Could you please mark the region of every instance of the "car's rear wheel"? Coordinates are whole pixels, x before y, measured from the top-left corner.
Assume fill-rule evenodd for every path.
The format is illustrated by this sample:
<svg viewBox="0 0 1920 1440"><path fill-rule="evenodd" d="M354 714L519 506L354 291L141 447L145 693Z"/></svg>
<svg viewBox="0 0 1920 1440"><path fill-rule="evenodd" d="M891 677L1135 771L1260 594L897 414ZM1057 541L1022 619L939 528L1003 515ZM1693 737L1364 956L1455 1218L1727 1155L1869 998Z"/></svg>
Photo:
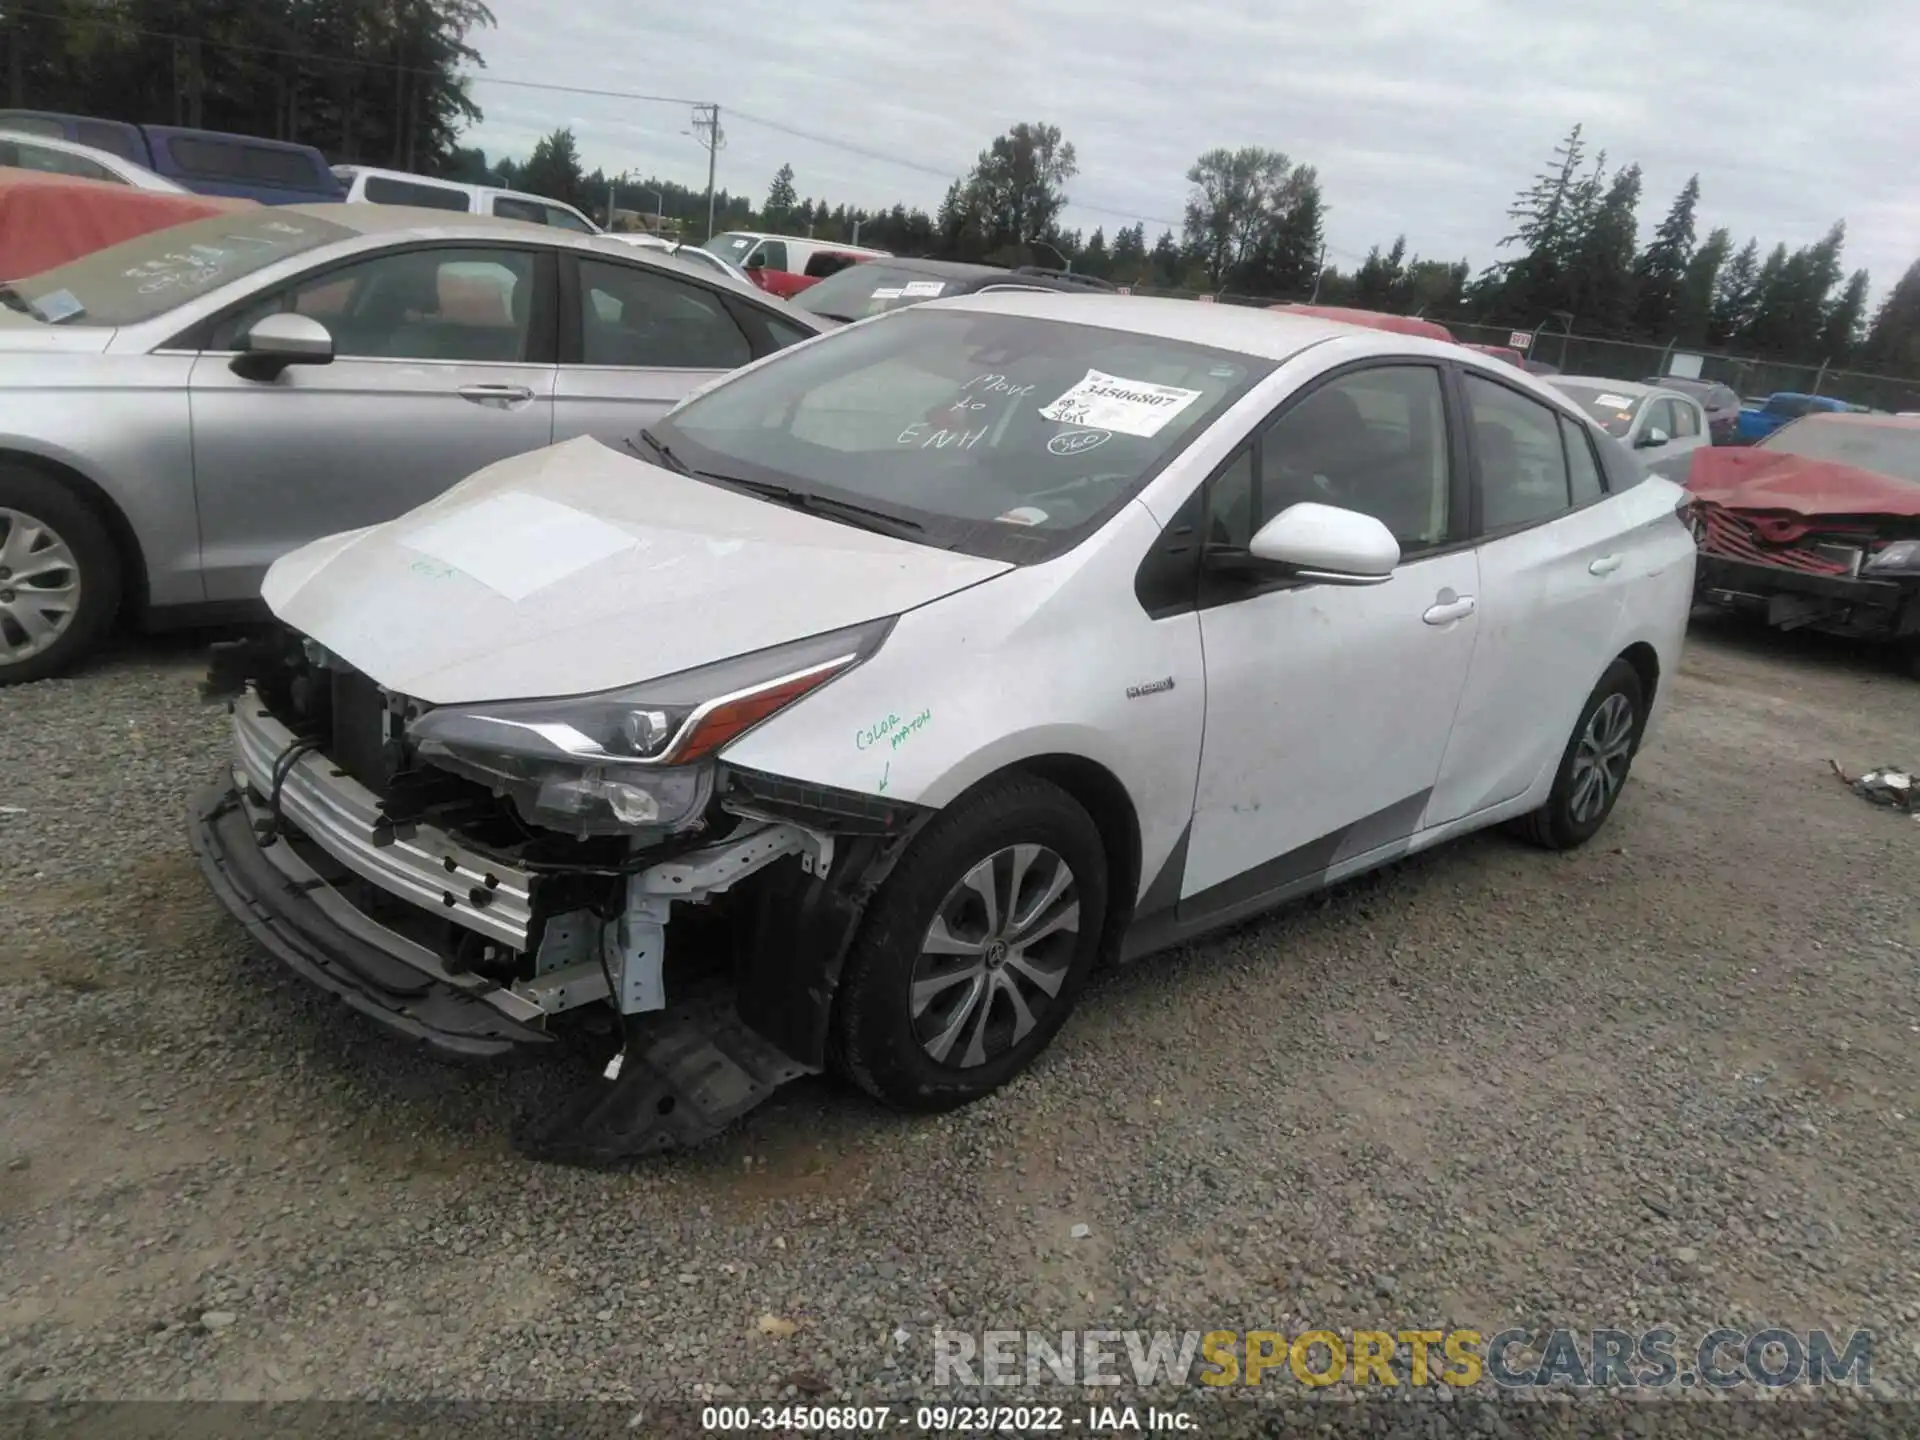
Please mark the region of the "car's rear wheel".
<svg viewBox="0 0 1920 1440"><path fill-rule="evenodd" d="M1627 780L1646 719L1644 691L1637 673L1624 659L1611 664L1583 708L1566 747L1547 801L1537 810L1521 818L1515 827L1522 836L1549 849L1572 849L1586 842L1603 827Z"/></svg>
<svg viewBox="0 0 1920 1440"><path fill-rule="evenodd" d="M0 686L58 675L92 649L111 622L120 601L121 584L118 555L108 529L89 506L59 481L21 466L0 466Z"/></svg>
<svg viewBox="0 0 1920 1440"><path fill-rule="evenodd" d="M1022 1070L1046 1047L1067 1017L1098 952L1107 907L1107 865L1098 829L1082 807L1059 787L1035 777L1019 776L998 783L930 822L881 888L843 972L835 1013L835 1057L840 1069L873 1096L903 1109L930 1111L952 1108L989 1094Z"/></svg>

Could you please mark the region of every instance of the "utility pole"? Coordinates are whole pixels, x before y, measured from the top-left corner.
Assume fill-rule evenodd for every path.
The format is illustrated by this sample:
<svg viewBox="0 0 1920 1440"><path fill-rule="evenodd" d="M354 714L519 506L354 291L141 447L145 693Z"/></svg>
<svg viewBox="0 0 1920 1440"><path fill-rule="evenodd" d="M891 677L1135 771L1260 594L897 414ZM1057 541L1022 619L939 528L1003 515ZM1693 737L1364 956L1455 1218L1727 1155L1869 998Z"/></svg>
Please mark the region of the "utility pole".
<svg viewBox="0 0 1920 1440"><path fill-rule="evenodd" d="M724 146L725 137L720 120L720 107L716 103L693 106L692 133L707 150L709 157L707 192L708 216L706 238L711 240L715 229L715 187L718 150Z"/></svg>
<svg viewBox="0 0 1920 1440"><path fill-rule="evenodd" d="M1308 303L1312 304L1316 303L1325 267L1325 260L1327 249L1324 240L1318 254L1313 286Z"/></svg>

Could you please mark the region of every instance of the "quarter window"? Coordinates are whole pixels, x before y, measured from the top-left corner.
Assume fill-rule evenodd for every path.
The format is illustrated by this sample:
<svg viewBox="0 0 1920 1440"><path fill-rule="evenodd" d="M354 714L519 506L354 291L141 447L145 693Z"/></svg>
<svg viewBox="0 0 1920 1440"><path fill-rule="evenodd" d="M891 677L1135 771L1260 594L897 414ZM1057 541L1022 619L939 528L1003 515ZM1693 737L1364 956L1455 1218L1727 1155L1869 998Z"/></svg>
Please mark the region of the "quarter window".
<svg viewBox="0 0 1920 1440"><path fill-rule="evenodd" d="M1472 373L1464 379L1479 471L1483 530L1497 531L1547 520L1567 510L1571 502L1567 460L1557 412L1538 402Z"/></svg>
<svg viewBox="0 0 1920 1440"><path fill-rule="evenodd" d="M1450 528L1450 473L1444 399L1438 370L1428 366L1388 365L1348 373L1325 383L1286 409L1260 434L1250 469L1242 482L1232 469L1217 482L1218 498L1209 533L1220 544L1216 521L1231 545L1244 546L1263 524L1293 504L1308 501L1356 510L1381 520L1408 553L1445 542Z"/></svg>
<svg viewBox="0 0 1920 1440"><path fill-rule="evenodd" d="M337 357L470 362L524 362L527 356L536 257L529 252L456 249L403 251L376 257L307 279L239 313L217 328L209 349L234 349L251 325L267 314L285 311L310 315L332 332Z"/></svg>
<svg viewBox="0 0 1920 1440"><path fill-rule="evenodd" d="M1586 427L1562 414L1560 421L1567 454L1572 504L1578 506L1599 498L1605 491Z"/></svg>
<svg viewBox="0 0 1920 1440"><path fill-rule="evenodd" d="M718 297L706 289L640 268L584 258L580 263L582 362L591 365L673 368L730 369L746 364L752 357L750 342Z"/></svg>

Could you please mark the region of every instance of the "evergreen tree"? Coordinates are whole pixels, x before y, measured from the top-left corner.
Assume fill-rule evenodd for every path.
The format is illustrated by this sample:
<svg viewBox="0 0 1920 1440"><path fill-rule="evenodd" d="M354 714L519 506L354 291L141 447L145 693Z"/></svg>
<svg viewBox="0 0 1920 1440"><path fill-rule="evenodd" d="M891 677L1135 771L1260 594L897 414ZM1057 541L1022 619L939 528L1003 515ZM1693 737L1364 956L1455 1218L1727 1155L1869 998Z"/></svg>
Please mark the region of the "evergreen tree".
<svg viewBox="0 0 1920 1440"><path fill-rule="evenodd" d="M1696 174L1687 181L1634 266L1635 300L1634 327L1650 340L1669 335L1677 329L1682 291L1687 282L1695 241L1695 213L1700 191L1699 178Z"/></svg>
<svg viewBox="0 0 1920 1440"><path fill-rule="evenodd" d="M1862 341L1867 297L1871 279L1865 269L1854 271L1840 296L1828 307L1816 349L1824 361L1836 365L1846 363Z"/></svg>
<svg viewBox="0 0 1920 1440"><path fill-rule="evenodd" d="M1862 349L1860 363L1877 372L1892 375L1920 377L1920 259L1911 264L1880 306Z"/></svg>
<svg viewBox="0 0 1920 1440"><path fill-rule="evenodd" d="M1103 228L1096 228L1081 255L1076 268L1096 278L1105 278L1110 271L1112 259L1109 253Z"/></svg>
<svg viewBox="0 0 1920 1440"><path fill-rule="evenodd" d="M1642 181L1640 167L1633 163L1617 173L1601 193L1598 170L1581 188L1581 228L1568 269L1567 304L1581 327L1607 335L1620 334L1630 324L1634 307L1633 271L1637 237L1637 209ZM1589 182L1593 199L1587 200Z"/></svg>
<svg viewBox="0 0 1920 1440"><path fill-rule="evenodd" d="M1724 227L1713 230L1694 252L1687 265L1677 292L1674 308L1668 326L1672 338L1682 346L1699 347L1708 344L1713 325L1716 288L1731 250L1730 233Z"/></svg>
<svg viewBox="0 0 1920 1440"><path fill-rule="evenodd" d="M519 186L529 192L577 206L585 199L585 179L578 153L576 139L571 129L561 128L544 137L537 143L531 156L519 173Z"/></svg>
<svg viewBox="0 0 1920 1440"><path fill-rule="evenodd" d="M785 228L798 201L792 165L783 163L773 179L762 211L763 223L766 229L777 231Z"/></svg>
<svg viewBox="0 0 1920 1440"><path fill-rule="evenodd" d="M1144 233L1144 224L1137 223L1119 231L1115 237L1110 274L1116 283L1127 284L1144 283L1148 256Z"/></svg>
<svg viewBox="0 0 1920 1440"><path fill-rule="evenodd" d="M1708 342L1715 345L1727 345L1746 331L1752 320L1758 301L1760 285L1757 240L1750 238L1744 247L1722 267L1715 286ZM1780 256L1784 263L1784 246Z"/></svg>
<svg viewBox="0 0 1920 1440"><path fill-rule="evenodd" d="M1597 173L1583 181L1579 176L1585 153L1582 125L1577 124L1555 148L1549 165L1515 201L1508 213L1516 229L1500 241L1500 247L1524 246L1523 255L1500 266L1498 280L1479 288L1480 297L1504 318L1522 320L1565 307L1567 263L1586 226L1586 211L1597 198Z"/></svg>

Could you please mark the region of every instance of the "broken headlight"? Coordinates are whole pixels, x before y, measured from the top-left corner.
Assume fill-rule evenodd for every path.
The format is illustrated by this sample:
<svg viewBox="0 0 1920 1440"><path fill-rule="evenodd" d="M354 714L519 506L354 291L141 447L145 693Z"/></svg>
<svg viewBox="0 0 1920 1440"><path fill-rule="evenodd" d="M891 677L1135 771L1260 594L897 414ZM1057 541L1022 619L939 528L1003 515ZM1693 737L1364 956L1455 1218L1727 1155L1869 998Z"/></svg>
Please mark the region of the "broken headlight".
<svg viewBox="0 0 1920 1440"><path fill-rule="evenodd" d="M505 794L528 823L580 836L687 830L700 820L712 793L714 754L739 736L874 653L892 626L891 617L823 634L608 692L554 699L445 706L428 711L409 725L408 734L422 759Z"/></svg>
<svg viewBox="0 0 1920 1440"><path fill-rule="evenodd" d="M1909 573L1920 572L1920 539L1906 539L1888 543L1875 552L1862 566L1862 572L1889 573Z"/></svg>

